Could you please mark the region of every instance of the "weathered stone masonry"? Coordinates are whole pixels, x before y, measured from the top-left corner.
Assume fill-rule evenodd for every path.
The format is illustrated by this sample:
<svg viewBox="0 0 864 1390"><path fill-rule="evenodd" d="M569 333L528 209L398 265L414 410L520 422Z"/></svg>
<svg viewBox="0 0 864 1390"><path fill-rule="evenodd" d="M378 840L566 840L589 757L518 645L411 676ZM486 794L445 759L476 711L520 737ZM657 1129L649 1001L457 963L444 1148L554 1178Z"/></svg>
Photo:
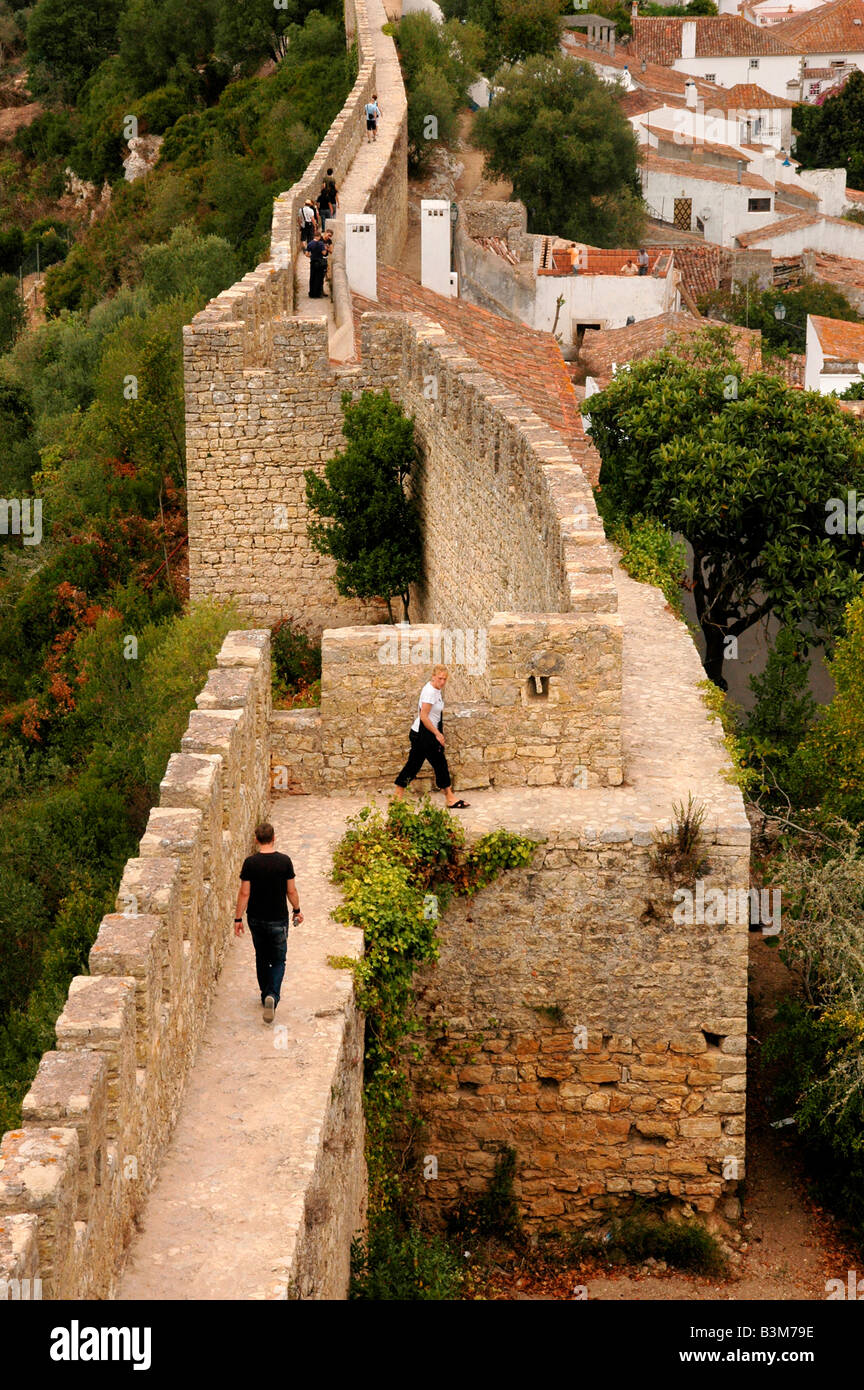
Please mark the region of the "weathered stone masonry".
<svg viewBox="0 0 864 1390"><path fill-rule="evenodd" d="M179 752L171 757L136 858L127 861L114 912L104 918L89 956L90 974L73 979L57 1028L57 1049L46 1053L23 1104L23 1128L5 1134L0 1147L0 1281L41 1278L44 1298L108 1298L175 1121L229 935L240 865L249 849L252 829L269 803L270 634L256 631L228 634L193 712ZM333 1159L325 1144L335 1133L354 1136L339 1189L351 1195L351 1209L300 1211L293 1275L297 1289L314 1288L317 1296L344 1296L346 1251L361 1216L365 1177L362 1155L359 1018L349 1000L344 1055L356 1060L340 1074L338 1093L331 1095L319 1136L320 1158L310 1178L310 1189L331 1171Z"/></svg>

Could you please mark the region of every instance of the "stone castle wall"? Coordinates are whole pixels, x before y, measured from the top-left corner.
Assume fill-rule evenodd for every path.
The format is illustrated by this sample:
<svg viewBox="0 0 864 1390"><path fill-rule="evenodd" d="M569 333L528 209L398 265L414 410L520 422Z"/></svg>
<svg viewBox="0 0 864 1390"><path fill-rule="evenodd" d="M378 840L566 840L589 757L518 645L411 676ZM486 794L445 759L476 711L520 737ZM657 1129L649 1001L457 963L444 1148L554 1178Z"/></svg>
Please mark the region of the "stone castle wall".
<svg viewBox="0 0 864 1390"><path fill-rule="evenodd" d="M457 787L616 785L622 777L620 734L620 622L616 616L546 615L536 618L497 614L487 627L464 634L429 625L358 627L324 631L322 650L322 690L320 710L273 712L271 763L274 794L388 788L407 756L409 727L415 717L419 692L435 662L442 659L452 672L446 692L445 729L448 756ZM465 689L480 666L487 686L486 700L465 702Z"/></svg>
<svg viewBox="0 0 864 1390"><path fill-rule="evenodd" d="M651 827L605 824L587 832L548 834L530 867L509 873L473 900L453 900L440 924L440 961L422 971L417 987L423 1059L414 1065L415 1084L426 1125L422 1149L437 1158L437 1179L424 1184L425 1202L433 1214L486 1185L501 1147L513 1146L518 1156L516 1193L529 1229L581 1225L638 1196L690 1202L701 1213L711 1212L744 1175L744 1121L746 1070L747 924L678 926L672 922L672 889L650 866ZM748 831L726 826L712 846L706 886L747 886Z"/></svg>
<svg viewBox="0 0 864 1390"><path fill-rule="evenodd" d="M339 600L332 583L333 563L311 551L306 535L304 468L321 468L342 444L341 391L356 387L357 369L331 364L325 319L294 319L294 265L300 253L298 211L307 197L316 197L328 167L341 187L366 134L361 110L378 86L374 41L366 0L345 0L346 31L358 44L359 71L354 87L300 181L274 200L269 259L214 299L183 329L191 597L231 593L250 620L269 624L284 617L318 632L327 622L373 622L383 617L382 605ZM355 210L376 213L378 256L396 259L407 227L407 102L402 89L387 98L397 109L397 132L391 151L383 147ZM338 218L337 239L344 243L344 223ZM393 39L377 37L393 49Z"/></svg>
<svg viewBox="0 0 864 1390"><path fill-rule="evenodd" d="M325 324L284 318L272 329L273 365L245 368L246 331L241 323L215 320L198 326L186 349L187 437L190 531L194 538L193 595L232 596L253 620L271 624L285 617L313 629L382 620L384 608L340 599L332 582L332 566L312 551L307 538L304 468L321 466L343 444L341 393L387 387L415 419L421 458L414 485L424 527L424 577L416 589L414 612L421 620L464 631L487 626L494 613L578 613L611 631L616 602L610 556L589 484L560 436L514 397L508 395L435 325L419 315L363 314L360 364L348 367L328 361ZM469 698L486 698L487 679L472 676L463 693Z"/></svg>
<svg viewBox="0 0 864 1390"><path fill-rule="evenodd" d="M45 1053L22 1108L23 1128L5 1134L0 1145L0 1282L40 1278L46 1299L108 1298L177 1116L185 1084L203 1030L231 927L240 865L249 850L253 828L269 804L270 634L254 631L229 633L192 713L178 753L171 756L137 856L126 863L114 912L103 919L89 956L90 974L74 978L56 1028L56 1048ZM325 1126L354 1133L352 1168L342 1175L344 1190L354 1196L323 1221L311 1209L298 1241L296 1280L339 1297L345 1289L332 1283L359 1217L364 1180L359 1076L361 1049L355 1039L343 1054L353 1059L354 1075L325 1106ZM346 1030L363 1030L353 1006L347 1010ZM323 1152L310 1184L331 1161ZM334 1113L351 1098L351 1115Z"/></svg>

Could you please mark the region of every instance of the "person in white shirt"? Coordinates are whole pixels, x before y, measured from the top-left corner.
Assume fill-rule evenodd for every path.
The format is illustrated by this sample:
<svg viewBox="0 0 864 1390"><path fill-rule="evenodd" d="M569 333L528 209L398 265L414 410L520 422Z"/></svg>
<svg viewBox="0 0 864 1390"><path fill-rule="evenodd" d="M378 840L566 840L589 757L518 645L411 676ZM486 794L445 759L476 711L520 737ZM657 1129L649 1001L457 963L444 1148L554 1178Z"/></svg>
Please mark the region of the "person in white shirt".
<svg viewBox="0 0 864 1390"><path fill-rule="evenodd" d="M468 808L468 803L454 796L447 760L444 749L445 741L443 731L443 692L449 673L443 665L434 666L430 680L422 688L418 702L418 712L410 731L410 751L407 761L395 780L398 796L402 796L408 785L416 776L424 762L428 760L435 774L437 789L444 791L447 807L454 809Z"/></svg>

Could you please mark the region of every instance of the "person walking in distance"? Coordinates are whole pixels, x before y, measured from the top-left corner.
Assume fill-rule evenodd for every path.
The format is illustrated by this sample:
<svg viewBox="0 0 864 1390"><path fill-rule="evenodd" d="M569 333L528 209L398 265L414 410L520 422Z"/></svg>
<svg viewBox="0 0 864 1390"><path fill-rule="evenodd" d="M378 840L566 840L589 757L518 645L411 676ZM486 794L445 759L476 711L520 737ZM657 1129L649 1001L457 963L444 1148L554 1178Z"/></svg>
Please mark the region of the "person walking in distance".
<svg viewBox="0 0 864 1390"><path fill-rule="evenodd" d="M254 830L258 850L245 859L240 872L241 884L238 894L234 924L235 936L244 935L243 914L245 910L255 951L256 969L265 1023L272 1023L279 1001L285 966L289 925L287 902L291 903L293 924L298 925L303 921L296 884L293 864L290 857L276 850L274 827L268 823L262 823Z"/></svg>
<svg viewBox="0 0 864 1390"><path fill-rule="evenodd" d="M381 118L382 114L377 102L377 94L373 94L372 101L366 104L365 108L367 136L367 144L377 140L377 122Z"/></svg>
<svg viewBox="0 0 864 1390"><path fill-rule="evenodd" d="M322 230L326 227L326 221L335 217L338 207L338 193L333 176L333 170L328 168L327 175L323 181L317 200L319 215L320 226Z"/></svg>
<svg viewBox="0 0 864 1390"><path fill-rule="evenodd" d="M410 749L407 761L395 780L397 798L401 796L427 759L435 772L437 789L444 791L447 807L455 809L468 808L468 803L454 796L448 765L444 749L445 741L443 730L443 692L448 676L447 667L436 665L429 681L423 686L418 702L418 713L409 733Z"/></svg>

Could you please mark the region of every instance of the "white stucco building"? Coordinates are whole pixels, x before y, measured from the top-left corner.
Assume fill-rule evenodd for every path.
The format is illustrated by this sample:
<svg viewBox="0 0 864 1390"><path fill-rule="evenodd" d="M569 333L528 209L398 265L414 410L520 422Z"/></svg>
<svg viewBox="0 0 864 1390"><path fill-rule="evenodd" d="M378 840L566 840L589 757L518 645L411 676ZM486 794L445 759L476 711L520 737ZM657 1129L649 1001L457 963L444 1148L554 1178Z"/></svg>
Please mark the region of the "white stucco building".
<svg viewBox="0 0 864 1390"><path fill-rule="evenodd" d="M722 13L715 17L679 18L634 18L631 57L658 63L727 87L753 82L778 96L790 96L796 101L814 101L835 79L835 75L856 68L864 71L864 0L836 0L766 25L757 24L739 14Z"/></svg>
<svg viewBox="0 0 864 1390"><path fill-rule="evenodd" d="M840 394L853 384L864 379L864 325L808 314L806 336L805 389L818 391L823 394Z"/></svg>
<svg viewBox="0 0 864 1390"><path fill-rule="evenodd" d="M587 329L612 329L680 309L679 277L672 252L648 248L648 269L644 276L622 274L624 265L637 259L638 249L604 250L557 241L547 252L545 260L537 269L532 328L559 333L565 346L576 343Z"/></svg>

